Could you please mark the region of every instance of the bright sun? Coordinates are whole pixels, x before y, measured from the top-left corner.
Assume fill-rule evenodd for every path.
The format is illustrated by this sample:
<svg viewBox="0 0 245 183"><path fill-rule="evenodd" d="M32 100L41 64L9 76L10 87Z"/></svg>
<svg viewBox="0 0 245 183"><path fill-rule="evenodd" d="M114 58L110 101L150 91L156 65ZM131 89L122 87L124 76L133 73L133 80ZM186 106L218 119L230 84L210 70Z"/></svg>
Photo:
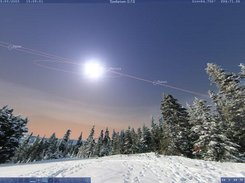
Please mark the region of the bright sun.
<svg viewBox="0 0 245 183"><path fill-rule="evenodd" d="M101 77L102 77L105 72L105 68L100 64L99 63L94 61L89 61L91 62L87 62L84 66L84 72L85 76L90 78L93 79L97 79Z"/></svg>

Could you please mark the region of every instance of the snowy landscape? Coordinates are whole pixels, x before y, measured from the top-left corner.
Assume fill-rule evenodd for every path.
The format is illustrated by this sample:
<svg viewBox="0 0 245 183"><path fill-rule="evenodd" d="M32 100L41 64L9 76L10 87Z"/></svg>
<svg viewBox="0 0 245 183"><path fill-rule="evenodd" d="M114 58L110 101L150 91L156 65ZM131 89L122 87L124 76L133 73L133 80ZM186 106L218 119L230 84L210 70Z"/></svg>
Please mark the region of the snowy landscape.
<svg viewBox="0 0 245 183"><path fill-rule="evenodd" d="M18 0L14 6L1 6L15 0L0 0L0 148L0 183L63 182L67 177L68 183L76 183L74 178L84 178L92 183L245 183L245 46L245 26L244 22L245 12L243 0L191 0L186 1L142 0L122 0L102 2L101 0L64 0L26 0L27 7L23 0ZM38 178L38 181L28 180ZM17 5L21 1L22 7Z"/></svg>
<svg viewBox="0 0 245 183"><path fill-rule="evenodd" d="M152 119L150 128L144 125L136 130L129 126L127 130L122 130L119 132L113 131L111 135L108 128L102 130L98 138L95 137L95 126L93 126L87 138L83 138L81 133L77 140L70 139L71 129L67 130L62 139L57 138L54 133L48 138L26 133L28 130L26 126L28 120L19 116L15 116L12 109L10 109L6 106L0 109L0 162L3 163L0 167L0 177L91 177L92 182L99 183L103 183L107 182L114 183L165 183L188 182L193 183L197 182L201 183L220 182L222 177L239 177L243 178L245 175L244 138L244 92L245 88L239 83L244 80L245 67L241 64L241 73L237 74L233 73L229 73L223 70L215 64L208 64L207 70L219 87L221 91L216 94L210 92L210 96L221 111L214 112L205 100L195 98L192 105L187 105L187 108L178 103L177 99L170 95L165 95L161 103L161 110L163 117L157 120L153 118Z"/></svg>
<svg viewBox="0 0 245 183"><path fill-rule="evenodd" d="M245 164L239 163L223 163L210 161L194 160L182 157L172 156L158 156L153 153L145 153L147 154L123 155L117 155L99 158L89 159L68 159L64 161L60 160L54 161L46 161L38 163L34 163L17 165L4 165L0 166L0 176L2 177L6 176L13 177L19 176L26 177L46 177L50 176L61 177L91 177L91 182L96 183L173 183L220 183L221 177L245 177Z"/></svg>

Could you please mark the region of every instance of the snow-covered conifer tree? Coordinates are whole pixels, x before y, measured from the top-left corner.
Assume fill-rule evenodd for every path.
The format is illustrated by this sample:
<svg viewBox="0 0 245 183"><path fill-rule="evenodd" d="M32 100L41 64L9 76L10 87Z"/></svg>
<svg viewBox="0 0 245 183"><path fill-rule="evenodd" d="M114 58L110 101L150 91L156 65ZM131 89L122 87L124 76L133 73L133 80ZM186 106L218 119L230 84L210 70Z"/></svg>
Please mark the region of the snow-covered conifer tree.
<svg viewBox="0 0 245 183"><path fill-rule="evenodd" d="M143 125L142 132L142 150L145 154L145 152L150 152L154 150L153 147L153 141L154 143L152 136L152 135L149 128L147 126Z"/></svg>
<svg viewBox="0 0 245 183"><path fill-rule="evenodd" d="M99 156L104 156L102 154L102 150L103 146L102 148L103 144L104 134L104 130L101 130L101 132L95 147L95 154L94 152L95 155L101 157Z"/></svg>
<svg viewBox="0 0 245 183"><path fill-rule="evenodd" d="M125 148L125 132L126 131L122 130L120 132L119 140L121 149L120 147L120 154L125 154L126 149Z"/></svg>
<svg viewBox="0 0 245 183"><path fill-rule="evenodd" d="M87 139L81 147L79 148L78 157L87 158L93 157L95 154L95 149L96 145L94 137L95 127L96 126L93 126Z"/></svg>
<svg viewBox="0 0 245 183"><path fill-rule="evenodd" d="M137 153L143 153L144 151L144 145L143 141L144 143L143 134L141 129L140 126L137 130L137 139L136 143L138 151L137 149Z"/></svg>
<svg viewBox="0 0 245 183"><path fill-rule="evenodd" d="M132 145L131 150L132 154L138 153L139 152L138 141L138 136L133 127L131 130L132 141Z"/></svg>
<svg viewBox="0 0 245 183"><path fill-rule="evenodd" d="M83 145L82 132L81 132L75 145L73 149L71 154L73 155L71 156L77 156L77 154L79 150L79 148Z"/></svg>
<svg viewBox="0 0 245 183"><path fill-rule="evenodd" d="M62 140L61 141L59 145L59 150L61 154L59 155L62 157L66 157L66 155L67 155L69 151L68 146L68 142L70 137L71 131L69 128L64 135Z"/></svg>
<svg viewBox="0 0 245 183"><path fill-rule="evenodd" d="M24 140L18 148L15 153L14 158L13 156L12 160L14 163L20 162L19 163L26 161L26 160L28 156L28 150L30 146L29 143L31 136L32 138L33 133L29 134L28 136L26 136Z"/></svg>
<svg viewBox="0 0 245 183"><path fill-rule="evenodd" d="M209 76L212 83L215 83L218 89L218 93L212 92L209 93L215 105L217 111L223 123L221 124L226 130L226 135L233 143L237 143L240 147L239 149L240 153L244 156L245 152L245 90L244 83L241 82L243 78L244 68L243 64L240 65L242 70L241 74L229 73L224 70L215 64L209 63L207 66L206 70Z"/></svg>
<svg viewBox="0 0 245 183"><path fill-rule="evenodd" d="M124 154L129 154L133 152L131 152L132 140L131 132L131 128L130 125L126 131L125 132L124 150Z"/></svg>
<svg viewBox="0 0 245 183"><path fill-rule="evenodd" d="M47 141L47 149L45 153L44 159L56 159L60 158L60 157L59 153L60 154L58 150L58 139L55 134L54 132Z"/></svg>
<svg viewBox="0 0 245 183"><path fill-rule="evenodd" d="M152 118L151 127L151 132L153 140L153 150L154 152L158 152L159 153L161 145L160 144L162 137L163 139L162 132L162 124L160 127L160 123L158 126L155 122L154 118Z"/></svg>
<svg viewBox="0 0 245 183"><path fill-rule="evenodd" d="M20 142L20 140L23 136L28 130L26 126L27 124L27 119L24 119L19 116L14 116L13 113L13 109L10 109L6 106L1 109L0 110L0 163L4 163L11 160L11 159L14 155L16 150L19 146Z"/></svg>
<svg viewBox="0 0 245 183"><path fill-rule="evenodd" d="M103 145L102 144L101 154L102 156L106 156L111 155L112 151L111 143L111 139L109 135L109 131L107 127L105 133L102 143Z"/></svg>
<svg viewBox="0 0 245 183"><path fill-rule="evenodd" d="M31 145L29 149L30 153L29 156L26 162L30 162L42 160L44 159L45 143L45 137L41 138L38 135L35 141L32 146Z"/></svg>
<svg viewBox="0 0 245 183"><path fill-rule="evenodd" d="M163 143L166 149L162 150L164 154L173 155L183 155L188 157L191 156L191 147L190 142L188 138L190 131L190 125L188 121L188 113L187 113L185 108L180 105L177 101L178 100L174 98L170 95L165 95L161 105L161 109L165 125L163 126L165 127L164 132L164 136L165 142Z"/></svg>
<svg viewBox="0 0 245 183"><path fill-rule="evenodd" d="M113 155L118 154L120 154L120 143L119 132L117 132L114 130L113 129L112 138L112 143L111 141L112 145L112 153Z"/></svg>
<svg viewBox="0 0 245 183"><path fill-rule="evenodd" d="M220 125L220 118L212 114L210 107L206 105L206 101L200 100L196 98L194 101L192 106L190 106L189 114L190 118L190 122L193 126L191 130L194 135L192 135L195 139L193 147L193 154L197 157L205 160L224 161L239 161L238 145L232 142L223 134L223 130Z"/></svg>

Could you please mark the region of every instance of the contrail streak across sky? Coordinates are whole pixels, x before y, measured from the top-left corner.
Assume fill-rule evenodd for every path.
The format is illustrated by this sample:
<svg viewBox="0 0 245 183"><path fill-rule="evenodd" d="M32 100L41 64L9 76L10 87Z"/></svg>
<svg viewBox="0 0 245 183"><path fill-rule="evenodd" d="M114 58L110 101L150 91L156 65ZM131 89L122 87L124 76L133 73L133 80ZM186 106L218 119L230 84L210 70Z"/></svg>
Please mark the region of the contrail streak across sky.
<svg viewBox="0 0 245 183"><path fill-rule="evenodd" d="M15 50L17 51L43 57L48 59L46 60L34 60L33 62L36 66L57 71L66 72L66 73L79 74L80 76L80 73L58 68L53 67L45 65L45 63L49 62L50 63L54 63L69 64L82 66L80 65L82 64L71 61L73 59L70 59L62 57L45 52L29 48L23 47L25 46L13 44L0 41L0 47L6 48L11 51ZM140 81L151 84L169 88L190 94L201 97L208 98L208 95L206 94L190 90L178 87L173 85L167 84L159 80L156 81L147 79L117 71L112 69L109 69L106 71L112 74L128 78Z"/></svg>

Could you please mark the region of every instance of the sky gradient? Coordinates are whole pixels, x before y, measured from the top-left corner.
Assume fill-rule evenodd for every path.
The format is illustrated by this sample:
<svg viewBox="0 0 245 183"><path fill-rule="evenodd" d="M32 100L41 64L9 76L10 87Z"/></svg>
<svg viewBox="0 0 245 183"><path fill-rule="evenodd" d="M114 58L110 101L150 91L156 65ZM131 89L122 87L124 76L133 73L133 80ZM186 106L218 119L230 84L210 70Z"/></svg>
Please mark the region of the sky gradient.
<svg viewBox="0 0 245 183"><path fill-rule="evenodd" d="M167 80L169 84L206 94L211 87L205 69L207 62L213 62L230 71L239 72L239 63L244 63L245 53L245 4L196 4L188 1L182 2L161 1L137 3L132 4L88 3L66 4L15 5L0 5L0 41L4 41L68 58L77 63L82 63L91 58L97 58L108 67L122 67L122 72L152 80ZM16 114L20 114L29 118L29 131L42 135L50 136L55 131L60 138L69 127L72 131L72 137L76 138L82 130L85 137L92 125L96 126L97 133L107 127L118 130L125 129L130 125L136 128L146 124L150 124L151 116L160 117L160 105L162 93L169 93L177 98L184 104L193 100L193 95L167 88L152 85L142 82L123 77L115 78L106 77L95 82L76 74L68 73L45 69L34 65L32 61L46 58L16 51L0 48L0 106L8 105L14 109ZM68 64L53 64L54 67L61 68L66 70L79 72L80 69Z"/></svg>

